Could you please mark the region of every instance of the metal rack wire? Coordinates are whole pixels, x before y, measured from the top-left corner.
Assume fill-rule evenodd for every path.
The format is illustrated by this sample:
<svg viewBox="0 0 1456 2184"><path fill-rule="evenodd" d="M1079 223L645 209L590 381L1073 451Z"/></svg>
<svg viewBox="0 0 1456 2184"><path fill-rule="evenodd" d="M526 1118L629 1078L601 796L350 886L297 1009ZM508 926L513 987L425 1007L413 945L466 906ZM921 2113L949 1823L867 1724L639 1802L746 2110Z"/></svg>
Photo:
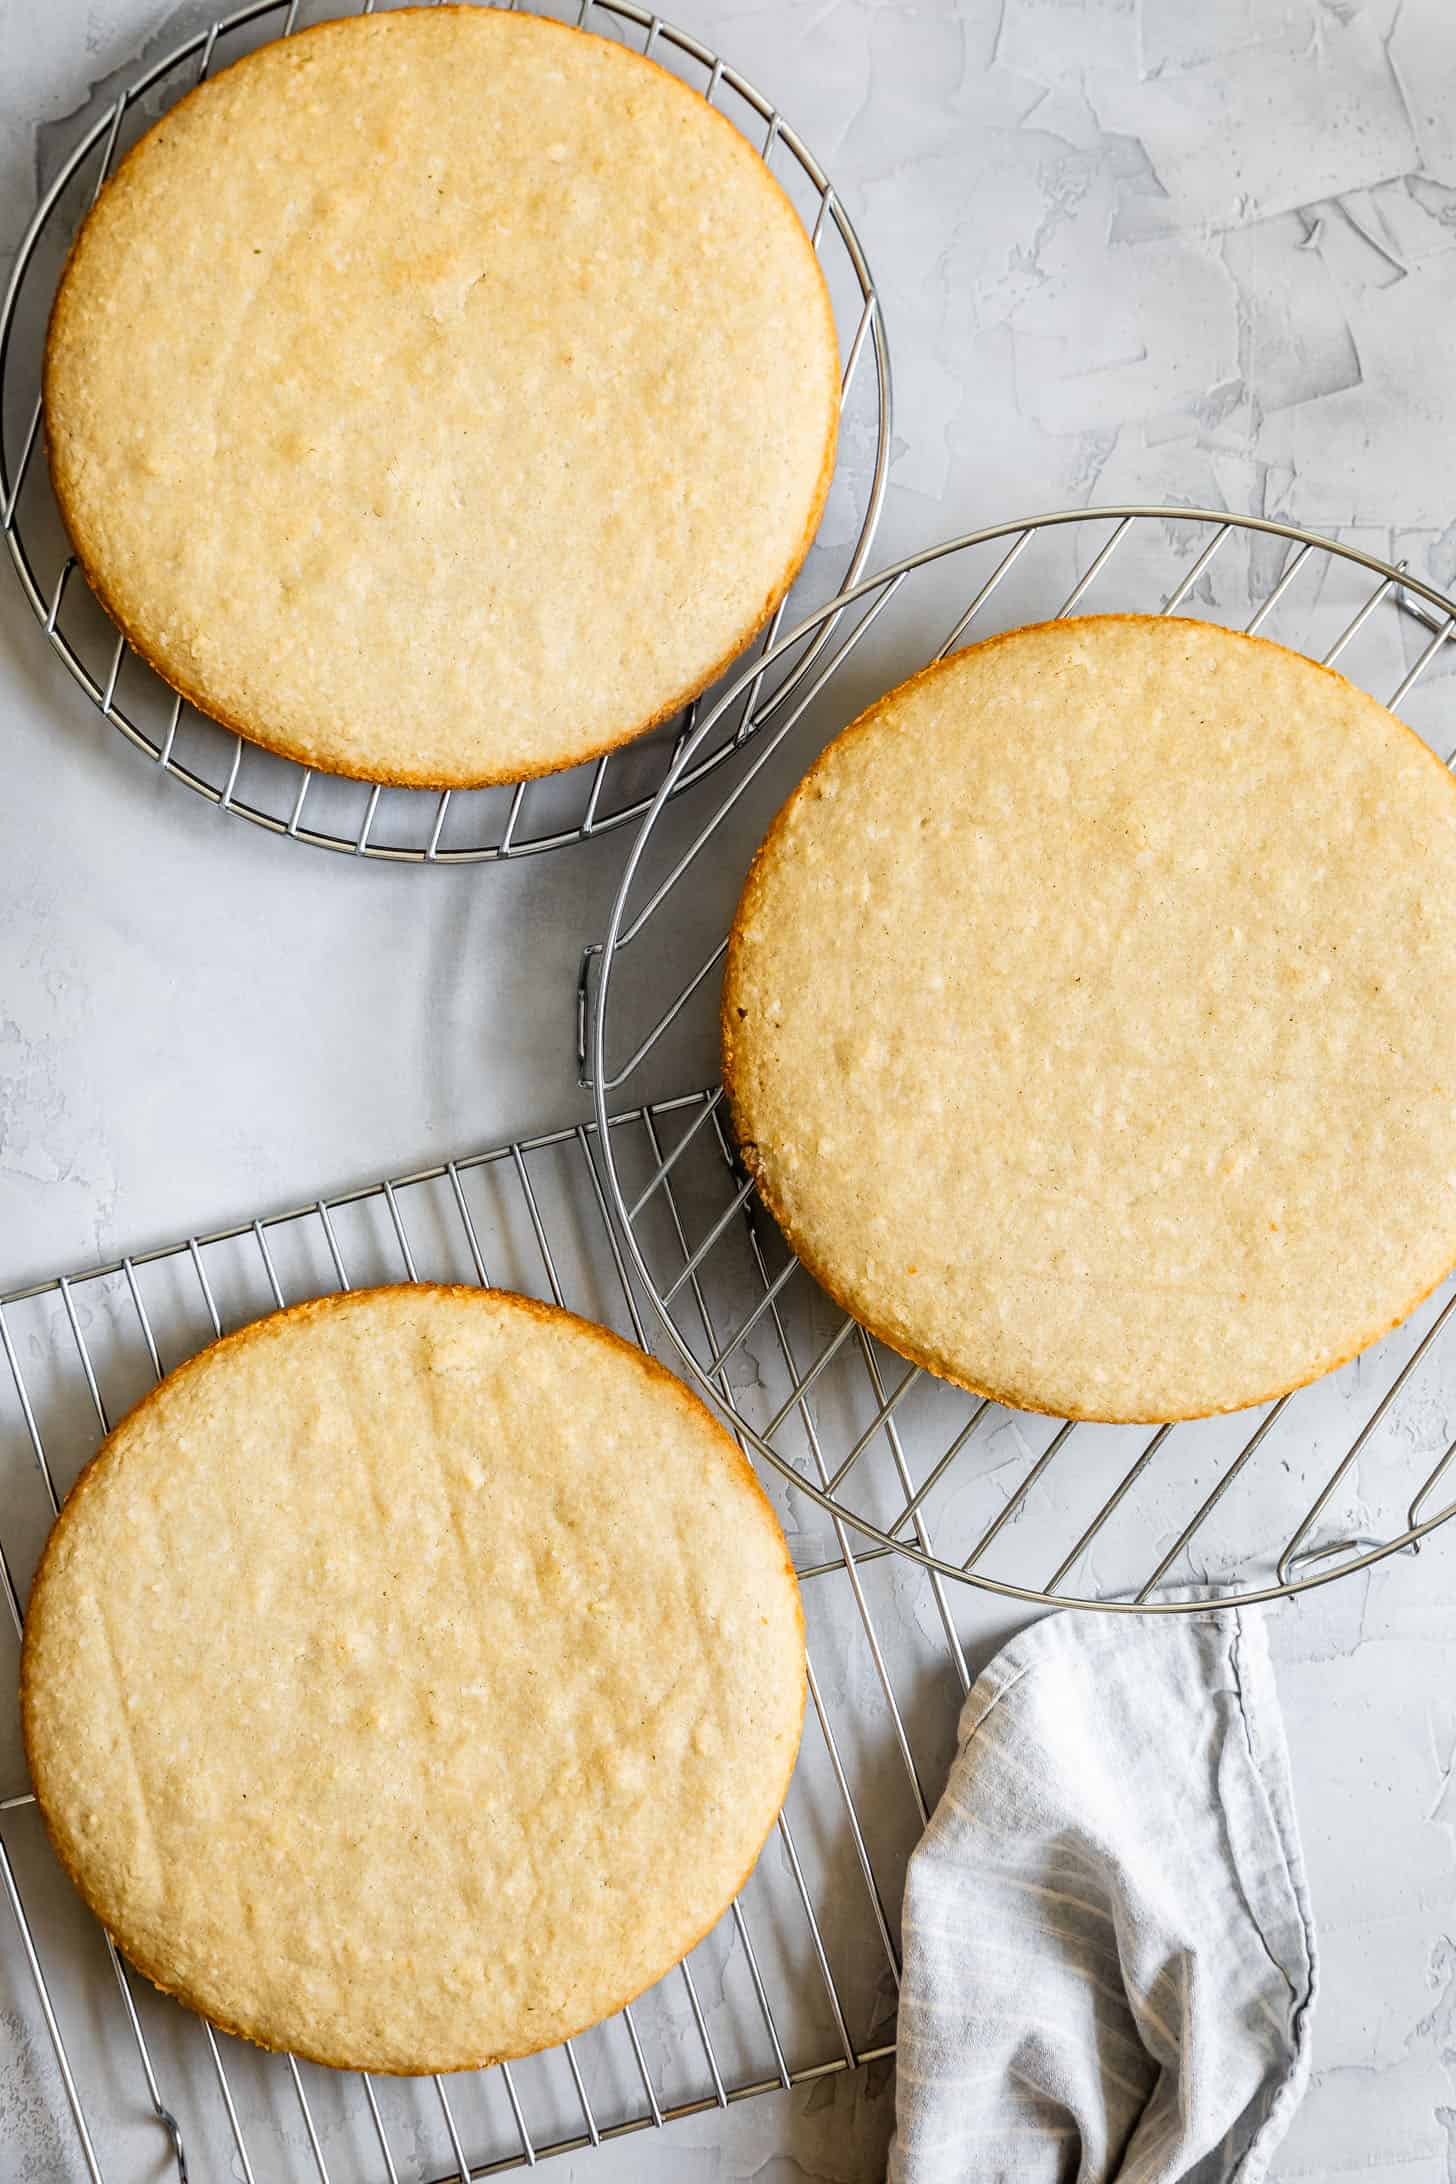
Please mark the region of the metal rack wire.
<svg viewBox="0 0 1456 2184"><path fill-rule="evenodd" d="M618 2017L540 2058L450 2079L386 2080L318 2070L223 2037L135 1977L82 1909L49 1854L11 1727L0 1788L0 1876L19 1946L0 1949L0 1992L56 2057L55 2108L77 2133L61 2173L125 2184L158 2177L160 2155L182 2181L235 2173L249 2184L437 2184L515 2169L773 2090L831 2078L892 2054L901 1872L927 1814L926 1784L943 1770L967 1670L950 1620L928 1638L907 1606L905 1565L856 1565L841 1532L796 1531L804 1507L769 1474L802 1567L810 1651L810 1704L801 1756L781 1825L739 1901L682 1966ZM59 1500L104 1431L158 1376L220 1331L309 1294L400 1277L499 1282L569 1304L645 1341L647 1318L608 1217L597 1132L586 1125L493 1149L14 1291L0 1299L0 1581L17 1638L28 1581ZM610 1125L654 1148L704 1108L696 1097L637 1112Z"/></svg>
<svg viewBox="0 0 1456 2184"><path fill-rule="evenodd" d="M932 1574L1037 1603L1178 1612L1190 1583L1214 1583L1246 1602L1288 1595L1410 1548L1456 1512L1456 1441L1447 1424L1456 1395L1456 1283L1448 1283L1396 1332L1335 1376L1255 1412L1155 1430L1055 1423L968 1397L894 1355L828 1302L791 1255L732 1153L720 1091L710 1089L664 1145L613 1135L604 1144L608 1189L625 1248L681 1363L716 1397L748 1444L833 1520ZM604 942L585 952L579 996L579 1047L598 1104L639 1097L670 1065L678 1085L716 1070L718 971L742 874L769 817L819 747L873 697L930 659L996 629L1089 609L1195 614L1268 635L1339 666L1399 712L1445 755L1456 738L1450 689L1456 604L1403 570L1285 523L1193 508L1070 510L974 533L917 555L866 581L784 638L753 671L760 732L712 809L673 807L671 773L634 841ZM1429 627L1401 610L1408 599L1425 608ZM859 647L875 630L874 667ZM693 768L691 738L676 763Z"/></svg>
<svg viewBox="0 0 1456 2184"><path fill-rule="evenodd" d="M266 753L187 706L129 649L77 573L40 454L42 360L46 319L66 249L115 162L161 112L216 69L311 19L299 0L255 0L190 37L144 70L104 108L60 163L23 238L0 312L0 526L24 590L51 648L105 716L139 752L211 803L281 836L357 856L411 864L490 862L539 853L612 831L640 817L712 698L712 692L639 742L560 775L497 789L436 791L384 788L318 772ZM842 372L840 461L819 537L792 591L746 658L770 647L782 625L857 579L869 551L885 491L892 423L889 358L875 285L853 224L824 169L770 100L696 38L629 0L538 0L536 10L630 44L686 80L747 136L795 204L825 271L840 336ZM673 771L679 787L721 765L753 727L751 690L739 715L721 716L716 736L696 739L693 766ZM317 14L350 12L326 0Z"/></svg>

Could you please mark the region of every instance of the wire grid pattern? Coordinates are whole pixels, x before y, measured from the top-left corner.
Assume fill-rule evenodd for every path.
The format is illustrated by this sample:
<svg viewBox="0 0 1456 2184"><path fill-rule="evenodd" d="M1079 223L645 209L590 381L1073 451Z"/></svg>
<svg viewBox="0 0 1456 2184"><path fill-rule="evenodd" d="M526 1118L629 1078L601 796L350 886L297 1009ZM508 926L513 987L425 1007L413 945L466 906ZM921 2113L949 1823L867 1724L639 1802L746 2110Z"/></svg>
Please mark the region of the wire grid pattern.
<svg viewBox="0 0 1456 2184"><path fill-rule="evenodd" d="M617 2017L544 2056L446 2080L372 2079L264 2056L153 1993L82 1910L50 1858L15 1737L0 1795L0 1874L19 1946L1 1951L17 2006L52 2045L87 2178L121 2184L157 2177L168 2146L178 2179L233 2173L249 2184L375 2184L490 2176L772 2090L836 2076L892 2054L902 1868L929 1810L925 1784L941 1774L967 1674L960 1639L945 1615L927 1643L886 1579L902 1580L905 1565L857 1568L840 1531L828 1555L800 1536L810 1649L810 1702L800 1759L782 1821L738 1903L680 1967ZM583 1126L492 1150L14 1292L0 1300L1 1579L17 1639L29 1577L60 1499L108 1426L163 1373L221 1331L300 1297L387 1279L498 1280L586 1312L645 1342L644 1314L608 1217L594 1129ZM700 1095L616 1120L655 1159L664 1134L705 1107ZM801 1506L771 1473L770 1484L791 1529Z"/></svg>
<svg viewBox="0 0 1456 2184"><path fill-rule="evenodd" d="M1381 1344L1329 1379L1254 1412L1149 1431L1044 1420L963 1394L885 1349L827 1300L790 1253L735 1157L718 1088L649 1160L631 1140L606 1144L609 1191L627 1250L682 1363L717 1397L749 1444L840 1524L948 1579L1047 1604L1179 1611L1191 1584L1215 1583L1244 1600L1281 1597L1409 1548L1456 1511L1456 1372L1456 1286L1449 1282ZM872 578L786 638L759 670L761 731L710 812L665 812L669 781L634 842L605 941L584 954L578 1020L580 1054L603 1117L609 1100L638 1097L666 1050L717 1055L718 972L743 871L769 816L827 738L901 676L994 629L1086 611L1189 613L1275 637L1341 669L1383 699L1446 756L1456 737L1450 681L1456 606L1399 568L1283 523L1207 510L1124 507L1066 511L980 532L918 555ZM820 648L808 676L793 672L808 645ZM858 648L874 629L874 665Z"/></svg>
<svg viewBox="0 0 1456 2184"><path fill-rule="evenodd" d="M496 861L540 852L606 833L640 816L701 715L703 698L635 744L558 775L495 789L434 791L387 788L317 772L263 751L188 706L129 649L76 570L41 457L41 362L46 320L65 250L118 158L157 116L209 74L270 39L289 35L309 19L299 0L256 0L205 28L138 74L65 156L24 237L0 313L0 527L30 603L52 647L84 690L132 746L215 805L283 836L354 855L414 864ZM800 213L826 277L840 335L842 375L840 461L817 543L792 590L746 657L772 645L792 601L797 616L859 576L880 514L889 458L891 415L889 360L876 290L855 229L824 170L772 102L696 38L626 0L544 0L535 10L629 44L687 81L748 137ZM677 779L683 785L720 765L752 729L752 688ZM351 12L324 4L323 15Z"/></svg>

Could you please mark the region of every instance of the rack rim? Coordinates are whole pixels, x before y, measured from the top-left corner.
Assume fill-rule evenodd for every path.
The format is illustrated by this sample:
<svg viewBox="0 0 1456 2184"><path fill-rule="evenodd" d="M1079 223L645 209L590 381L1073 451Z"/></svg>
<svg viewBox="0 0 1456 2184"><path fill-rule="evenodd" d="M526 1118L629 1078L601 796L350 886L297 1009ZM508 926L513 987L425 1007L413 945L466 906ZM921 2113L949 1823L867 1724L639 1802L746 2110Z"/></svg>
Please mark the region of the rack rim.
<svg viewBox="0 0 1456 2184"><path fill-rule="evenodd" d="M367 800L363 821L352 835L301 824L302 801L312 778L346 783L348 778L284 759L299 790L291 817L233 793L247 739L236 735L231 774L219 786L174 753L171 734L157 743L115 703L116 674L127 649L120 631L111 672L98 677L58 625L58 607L76 557L66 554L53 607L46 598L16 517L41 430L41 401L37 391L12 480L4 431L0 428L0 528L23 592L51 650L106 720L140 754L216 808L237 815L276 837L386 864L451 866L514 862L608 835L642 819L653 799L646 792L602 813L597 806L606 765L618 752L539 779L554 782L576 772L594 779L580 823L516 839L520 801L534 780L503 784L515 797L496 841L441 847L439 833L449 798L468 791L429 789L394 791L436 803L441 812L427 846L373 841L371 831L383 783L357 783ZM832 223L859 286L862 305L843 388L845 400L864 346L875 359L875 454L844 583L857 583L872 549L887 492L893 425L891 360L880 295L856 227L820 161L767 95L696 36L630 0L580 0L575 25L589 29L593 9L644 32L648 49L661 40L709 71L710 88L722 83L769 127L762 157L773 143L782 144L820 194L820 224ZM189 60L200 55L202 80L218 42L274 13L284 16L280 37L292 35L300 0L245 0L245 4L203 26L143 68L106 107L62 161L24 230L0 302L0 405L12 360L18 305L44 233L64 193L99 146L106 146L97 191L106 178L122 120L141 98ZM686 735L666 755L677 794L729 761L751 724L747 719L739 732L685 773L676 766ZM792 587L767 626L770 646L793 592ZM477 0L514 10L518 0ZM361 0L360 14L373 13L374 0ZM691 726L697 700L684 709Z"/></svg>
<svg viewBox="0 0 1456 2184"><path fill-rule="evenodd" d="M677 787L674 770L690 765L696 744L737 696L746 675L738 677L687 740L638 827L624 863L603 938L584 951L579 989L583 1086L591 1091L611 1211L631 1264L674 1351L695 1386L764 1461L831 1519L844 1522L872 1544L871 1553L900 1555L938 1581L946 1579L1028 1605L1090 1613L1171 1615L1204 1612L1212 1605L1255 1606L1291 1598L1414 1548L1456 1515L1456 1500L1358 1553L1346 1554L1345 1546L1306 1549L1300 1560L1340 1554L1340 1560L1252 1588L1179 1585L1176 1598L1089 1598L1021 1585L948 1560L928 1546L895 1536L804 1474L726 1398L683 1335L647 1261L612 1150L608 1101L641 1060L641 1051L613 1077L607 1069L607 1020L614 963L656 905L629 919L629 900L658 818ZM1404 568L1360 548L1280 518L1240 514L1196 504L1118 502L1063 508L984 526L926 546L865 577L809 616L764 652L752 672L762 674L809 637L821 647L851 608L877 594L886 602L900 582L918 569L972 548L1076 524L1107 522L1119 527L1110 540L1138 521L1189 523L1259 533L1357 565L1381 580L1380 594L1391 593L1439 629L1430 651L1456 628L1456 600ZM594 993L589 999L586 982L591 958L598 964ZM1077 600L1100 564L1092 564L1072 597ZM716 818L684 861L691 863ZM808 686L812 696L834 660ZM697 1097L711 1100L715 1087L706 1087Z"/></svg>

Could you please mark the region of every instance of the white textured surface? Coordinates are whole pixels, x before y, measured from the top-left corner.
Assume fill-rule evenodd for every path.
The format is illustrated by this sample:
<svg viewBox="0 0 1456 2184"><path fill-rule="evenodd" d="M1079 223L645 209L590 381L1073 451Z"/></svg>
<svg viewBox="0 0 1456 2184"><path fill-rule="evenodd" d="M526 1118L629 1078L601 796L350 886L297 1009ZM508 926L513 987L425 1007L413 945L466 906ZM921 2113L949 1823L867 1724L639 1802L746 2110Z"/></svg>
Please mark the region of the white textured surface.
<svg viewBox="0 0 1456 2184"><path fill-rule="evenodd" d="M1456 442L1449 429L1456 306L1456 31L1444 0L910 0L694 0L682 16L774 95L835 175L859 224L884 293L898 381L897 457L877 560L978 522L1085 498L1191 498L1332 527L1449 582L1456 560ZM46 654L15 585L0 572L0 712L7 761L0 815L0 1275L5 1283L579 1112L570 1074L572 991L580 942L600 932L621 850L614 842L510 871L397 873L298 850L216 817L128 755ZM1452 2184L1456 2173L1456 1540L1282 1610L1273 1627L1325 1960L1313 2086L1274 2177ZM875 2179L891 2108L884 2073L678 2125L669 2137L562 2164L555 2174L603 2184ZM0 191L7 251L33 202L36 151L106 75L204 16L143 0L0 0ZM0 1977L0 2171L43 2184L72 2175L49 2062L24 2033L12 1969ZM991 1605L973 1617L988 1649L1010 1619Z"/></svg>

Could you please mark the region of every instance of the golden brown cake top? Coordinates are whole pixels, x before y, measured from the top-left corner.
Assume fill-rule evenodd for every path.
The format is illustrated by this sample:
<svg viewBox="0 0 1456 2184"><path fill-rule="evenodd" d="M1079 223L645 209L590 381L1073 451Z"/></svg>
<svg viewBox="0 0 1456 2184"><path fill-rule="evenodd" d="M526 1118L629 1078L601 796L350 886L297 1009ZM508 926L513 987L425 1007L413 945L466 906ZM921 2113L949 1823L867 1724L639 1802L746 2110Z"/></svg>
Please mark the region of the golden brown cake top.
<svg viewBox="0 0 1456 2184"><path fill-rule="evenodd" d="M53 481L83 568L134 646L205 712L301 762L381 780L442 785L504 780L561 767L631 738L703 687L766 619L808 550L829 482L837 422L839 353L826 288L805 228L752 145L678 78L614 42L523 13L467 5L332 21L262 49L193 91L133 149L86 222L62 281L47 351L46 422Z"/></svg>
<svg viewBox="0 0 1456 2184"><path fill-rule="evenodd" d="M908 1357L1015 1406L1090 1418L1160 1420L1251 1405L1334 1367L1404 1317L1456 1261L1456 784L1418 737L1352 684L1285 648L1193 620L1095 616L1011 632L958 654L890 693L828 747L780 814L750 872L731 938L723 998L724 1069L734 1124L765 1198L810 1269L846 1307Z"/></svg>
<svg viewBox="0 0 1456 2184"><path fill-rule="evenodd" d="M174 1372L116 1431L68 1498L31 1593L22 1666L24 1728L35 1786L57 1852L123 1950L150 1977L231 2031L329 2063L400 2073L471 2066L552 2044L628 2000L693 1946L741 1886L780 1807L797 1749L804 1692L803 1617L781 1530L731 1439L675 1378L599 1327L508 1294L417 1286L332 1298L253 1324Z"/></svg>

